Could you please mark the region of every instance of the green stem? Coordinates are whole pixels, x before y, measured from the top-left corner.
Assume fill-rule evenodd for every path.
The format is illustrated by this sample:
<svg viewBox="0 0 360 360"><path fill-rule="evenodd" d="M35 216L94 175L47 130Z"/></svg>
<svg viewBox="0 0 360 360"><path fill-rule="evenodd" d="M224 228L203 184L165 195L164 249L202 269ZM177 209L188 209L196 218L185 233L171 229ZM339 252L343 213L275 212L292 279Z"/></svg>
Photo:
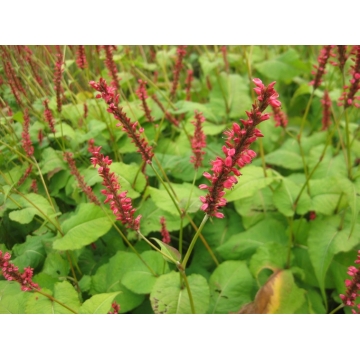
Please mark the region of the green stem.
<svg viewBox="0 0 360 360"><path fill-rule="evenodd" d="M184 281L187 291L189 297L190 305L192 313L192 314L196 314L194 303L191 291L185 271L180 271L180 273Z"/></svg>
<svg viewBox="0 0 360 360"><path fill-rule="evenodd" d="M188 261L196 242L204 226L209 218L209 217L206 213L199 227L192 240L184 258L182 264L181 264L184 269L186 268L186 265Z"/></svg>
<svg viewBox="0 0 360 360"><path fill-rule="evenodd" d="M329 314L334 314L345 306L343 303L341 304L331 311Z"/></svg>
<svg viewBox="0 0 360 360"><path fill-rule="evenodd" d="M42 291L37 289L32 289L36 292L46 297L52 301L57 303L71 312L75 314L77 314L79 313L69 307L63 303L56 299L52 296L43 292Z"/></svg>

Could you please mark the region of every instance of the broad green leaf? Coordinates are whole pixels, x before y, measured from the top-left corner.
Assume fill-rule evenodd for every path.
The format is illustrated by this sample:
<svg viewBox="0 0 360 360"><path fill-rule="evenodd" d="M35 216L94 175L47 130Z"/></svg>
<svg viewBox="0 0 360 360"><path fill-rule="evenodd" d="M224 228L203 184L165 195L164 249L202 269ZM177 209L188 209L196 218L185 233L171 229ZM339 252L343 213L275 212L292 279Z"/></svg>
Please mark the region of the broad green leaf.
<svg viewBox="0 0 360 360"><path fill-rule="evenodd" d="M85 133L77 134L77 139L79 143L81 143L97 137L105 128L106 130L106 124L97 120L94 120L94 119L87 122L88 131Z"/></svg>
<svg viewBox="0 0 360 360"><path fill-rule="evenodd" d="M138 165L134 164L127 165L129 164L114 162L110 166L110 170L116 174L118 178L121 187L121 191L128 191L127 196L133 199L140 196L139 192L142 192L144 189L146 184L146 180L144 175Z"/></svg>
<svg viewBox="0 0 360 360"><path fill-rule="evenodd" d="M339 218L335 216L325 220L315 219L311 224L308 241L309 254L324 299L326 298L325 291L325 277L334 255L340 252L346 252L350 250L360 243L360 225L357 223L353 232L350 225L346 223L340 231L339 226Z"/></svg>
<svg viewBox="0 0 360 360"><path fill-rule="evenodd" d="M47 294L53 296L57 300L68 307L74 311L68 309L62 305L37 292L32 293L27 302L26 307L26 314L70 314L77 313L80 307L80 303L77 292L69 282L65 281L64 282L56 283L54 286L54 292L44 288L40 290Z"/></svg>
<svg viewBox="0 0 360 360"><path fill-rule="evenodd" d="M67 259L64 258L60 253L56 252L51 252L53 253L48 254L45 260L44 266L43 268L43 272L53 277L63 277L67 276L70 270L70 265Z"/></svg>
<svg viewBox="0 0 360 360"><path fill-rule="evenodd" d="M256 253L252 256L250 261L249 268L253 276L257 279L262 269L270 269L274 272L279 270L284 269L287 259L288 249L282 244L271 242L263 245L257 248Z"/></svg>
<svg viewBox="0 0 360 360"><path fill-rule="evenodd" d="M254 67L264 76L270 79L278 81L283 81L288 83L296 76L300 75L300 74L309 70L309 66L306 66L303 61L300 60L298 52L294 49L290 49L276 57L272 57L272 58L263 62L255 64Z"/></svg>
<svg viewBox="0 0 360 360"><path fill-rule="evenodd" d="M312 210L316 212L317 214L332 215L338 205L340 199L340 195L342 190L336 177L331 177L325 177L327 178L310 180L309 184L310 184L311 193L312 201Z"/></svg>
<svg viewBox="0 0 360 360"><path fill-rule="evenodd" d="M270 218L266 218L245 231L232 236L222 245L217 248L217 250L222 257L227 260L241 260L246 259L254 253L258 247L266 243L272 242L276 242L285 246L287 244L288 238L285 232L284 225L278 221Z"/></svg>
<svg viewBox="0 0 360 360"><path fill-rule="evenodd" d="M177 110L178 109L180 109L174 113L190 113L193 115L195 110L204 114L202 115L208 120L214 121L218 121L218 116L214 113L210 107L204 104L192 102L190 101L180 101L176 103Z"/></svg>
<svg viewBox="0 0 360 360"><path fill-rule="evenodd" d="M139 262L138 269L127 272L123 276L121 281L123 285L133 292L139 294L149 294L151 291L156 281L157 277L141 262ZM164 261L161 255L155 251L146 251L141 254L142 259L146 262L157 275L161 275L164 270L166 273L169 269L168 265L163 263Z"/></svg>
<svg viewBox="0 0 360 360"><path fill-rule="evenodd" d="M238 179L238 183L234 186L232 190L228 190L225 196L228 202L241 199L246 198L255 194L261 189L266 187L274 181L271 170L266 170L267 177L264 176L264 172L262 167L252 165L248 165L242 169L242 175Z"/></svg>
<svg viewBox="0 0 360 360"><path fill-rule="evenodd" d="M102 209L91 203L83 203L78 206L77 212L68 219L64 221L61 227L64 234L62 238L54 241L53 247L57 250L72 250L79 249L90 244L109 231L112 225L109 219L102 210Z"/></svg>
<svg viewBox="0 0 360 360"><path fill-rule="evenodd" d="M117 295L118 295L122 292L117 291L119 292L114 292L102 294L98 294L93 296L89 299L84 302L80 308L80 313L83 314L107 314L111 309L111 305Z"/></svg>
<svg viewBox="0 0 360 360"><path fill-rule="evenodd" d="M220 66L223 66L223 60L220 56L216 56L216 54L212 52L208 52L199 56L199 62L201 66L203 72L205 76L210 74L214 70Z"/></svg>
<svg viewBox="0 0 360 360"><path fill-rule="evenodd" d="M37 215L46 221L53 218L55 214L53 208L50 204L48 200L42 196L34 193L30 193L23 197L17 197L17 204L23 208L21 210L17 210L10 212L9 216L12 221L20 222L18 223L22 224L26 224L30 223L33 219L35 215Z"/></svg>
<svg viewBox="0 0 360 360"><path fill-rule="evenodd" d="M271 276L263 287L261 287L257 294L253 303L248 304L241 309L239 313L260 314L293 314L302 306L305 301L305 291L296 286L291 270L280 270Z"/></svg>
<svg viewBox="0 0 360 360"><path fill-rule="evenodd" d="M24 268L29 266L35 269L44 262L45 258L45 251L44 246L42 241L45 239L50 239L53 235L49 232L44 235L40 236L34 236L28 235L24 244L15 244L12 250L15 257L16 257L13 262L16 266L18 266L20 271L23 271Z"/></svg>
<svg viewBox="0 0 360 360"><path fill-rule="evenodd" d="M186 286L181 281L181 274L176 272L172 272L161 276L156 281L150 295L150 299L153 310L156 313L179 314L188 314L192 313L190 302ZM187 277L193 300L196 315L197 314L203 314L207 312L209 304L209 286L206 280L203 276L196 274L192 274Z"/></svg>
<svg viewBox="0 0 360 360"><path fill-rule="evenodd" d="M66 170L67 166L60 153L52 148L53 147L50 147L43 149L41 153L42 161L39 163L42 174L46 174L50 173L49 177L55 173L62 170Z"/></svg>
<svg viewBox="0 0 360 360"><path fill-rule="evenodd" d="M16 282L4 281L0 280L0 314L25 314L26 303L31 293L27 292L21 291L20 285Z"/></svg>
<svg viewBox="0 0 360 360"><path fill-rule="evenodd" d="M312 209L312 205L311 200L305 189L302 193L300 198L296 205L295 202L302 188L287 178L283 178L280 185L276 188L273 194L273 200L274 204L281 213L286 216L289 217L293 216L296 213L301 215L305 214Z"/></svg>
<svg viewBox="0 0 360 360"><path fill-rule="evenodd" d="M188 203L188 200L191 194L191 198L189 204L188 212L195 212L199 209L201 205L200 196L204 195L204 192L197 187L187 183L177 184L172 183L171 186L177 195L178 203L179 208L184 210ZM180 215L174 204L167 191L162 188L160 189L149 187L148 190L154 203L160 208L170 213L176 215Z"/></svg>
<svg viewBox="0 0 360 360"><path fill-rule="evenodd" d="M180 229L179 214L170 213L158 207L150 197L145 202L138 210L142 215L140 226L141 231L143 235L147 236L146 235L153 231L160 231L161 227L160 222L160 217L165 216L166 224L168 231L175 231ZM189 222L188 218L184 218L184 222L183 226L185 227Z"/></svg>
<svg viewBox="0 0 360 360"><path fill-rule="evenodd" d="M51 138L55 138L68 137L71 139L75 139L77 137L76 136L75 132L71 126L64 122L60 122L62 123L57 123L55 126L55 134L49 134L50 139Z"/></svg>
<svg viewBox="0 0 360 360"><path fill-rule="evenodd" d="M245 261L234 261L230 260L224 262L218 266L212 274L209 281L210 291L210 304L208 313L224 314L238 311L241 307L243 305L251 301L256 285L254 280L247 266Z"/></svg>
<svg viewBox="0 0 360 360"><path fill-rule="evenodd" d="M180 261L181 260L181 256L178 250L171 246L155 238L150 238L153 239L159 245L162 252L168 256L163 256L164 260L168 261L166 262L176 263ZM172 259L173 261L169 260Z"/></svg>
<svg viewBox="0 0 360 360"><path fill-rule="evenodd" d="M130 252L118 251L109 261L108 263L100 267L92 278L91 294L107 293L115 291L120 291L121 293L116 298L117 303L119 303L121 307L121 313L127 312L139 306L144 301L144 296L131 291L122 284L122 278L126 273L139 270L143 270L143 265L135 254Z"/></svg>
<svg viewBox="0 0 360 360"><path fill-rule="evenodd" d="M276 150L269 154L265 155L265 159L266 163L273 165L276 165L287 169L294 170L299 170L303 169L303 165L301 155L293 151L285 149L280 148Z"/></svg>

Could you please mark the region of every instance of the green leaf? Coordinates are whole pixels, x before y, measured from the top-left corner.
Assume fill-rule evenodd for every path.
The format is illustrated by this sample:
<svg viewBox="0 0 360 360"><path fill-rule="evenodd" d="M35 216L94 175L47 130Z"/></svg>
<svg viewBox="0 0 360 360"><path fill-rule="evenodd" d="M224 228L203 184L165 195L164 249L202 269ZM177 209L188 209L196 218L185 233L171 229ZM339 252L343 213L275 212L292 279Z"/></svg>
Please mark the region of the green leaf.
<svg viewBox="0 0 360 360"><path fill-rule="evenodd" d="M21 291L20 286L17 282L4 281L0 281L0 314L25 314L26 303L31 293L27 292Z"/></svg>
<svg viewBox="0 0 360 360"><path fill-rule="evenodd" d="M245 261L230 261L232 260L224 262L217 267L211 276L209 281L210 291L210 304L208 313L224 314L238 311L241 306L251 301L255 286L255 282L250 273Z"/></svg>
<svg viewBox="0 0 360 360"><path fill-rule="evenodd" d="M43 270L44 273L57 278L61 276L63 277L68 275L68 274L70 270L70 266L68 260L63 258L61 254L57 252L53 252L53 253L48 254L48 256L46 257L44 265Z"/></svg>
<svg viewBox="0 0 360 360"><path fill-rule="evenodd" d="M179 214L170 213L158 207L150 197L145 202L138 210L142 215L140 226L142 234L146 236L148 234L153 231L160 231L161 226L160 223L160 219L163 215L165 218L166 224L168 231L175 231L180 229ZM184 222L183 226L185 227L189 222L188 218L184 218Z"/></svg>
<svg viewBox="0 0 360 360"><path fill-rule="evenodd" d="M50 204L48 200L42 196L38 194L33 193L29 193L24 197L20 197L20 196L16 198L17 204L23 208L21 210L17 210L10 212L9 216L11 220L18 222L21 224L26 224L30 223L33 219L35 215L37 215L47 222L47 218L53 218L55 214L53 208Z"/></svg>
<svg viewBox="0 0 360 360"><path fill-rule="evenodd" d="M68 219L64 221L61 227L64 234L62 238L54 241L53 248L57 250L72 250L79 249L94 242L109 231L112 225L110 221L101 208L91 203L83 203L78 206L76 213Z"/></svg>
<svg viewBox="0 0 360 360"><path fill-rule="evenodd" d="M229 202L249 197L257 193L260 189L264 188L273 182L272 171L269 169L266 171L267 177L264 176L264 172L262 167L252 165L248 165L242 169L242 176L238 179L238 183L234 186L232 190L227 191L225 197L227 200Z"/></svg>
<svg viewBox="0 0 360 360"><path fill-rule="evenodd" d="M16 257L13 262L19 269L21 272L26 267L30 266L34 269L43 263L45 259L45 250L43 244L43 240L50 238L54 235L49 232L44 235L40 236L27 236L25 243L21 244L15 244L12 250Z"/></svg>
<svg viewBox="0 0 360 360"><path fill-rule="evenodd" d="M168 261L166 262L176 263L180 261L181 260L181 256L178 250L171 246L155 238L150 238L152 239L157 242L157 243L160 247L162 252L168 256L168 257L163 256L164 260ZM173 261L172 261L168 258L169 256Z"/></svg>
<svg viewBox="0 0 360 360"><path fill-rule="evenodd" d="M296 213L301 215L305 214L312 209L312 205L311 200L309 196L305 190L303 191L299 200L297 204L294 203L300 193L301 187L296 184L292 181L287 178L283 178L280 185L276 188L273 194L273 200L274 204L281 213L286 216L289 217L293 216Z"/></svg>
<svg viewBox="0 0 360 360"><path fill-rule="evenodd" d="M121 282L125 286L130 290L135 293L140 294L149 294L151 291L156 281L157 277L141 262L139 262L138 269L126 272L122 278ZM164 263L162 256L158 252L154 251L146 251L140 254L143 259L151 268L157 274L162 274L164 270L166 273L169 269L168 265Z"/></svg>
<svg viewBox="0 0 360 360"><path fill-rule="evenodd" d="M134 253L119 251L109 260L109 263L99 267L94 276L92 276L92 283L91 292L92 294L101 293L108 293L114 291L120 291L121 293L116 297L116 301L121 305L121 313L127 312L139 306L144 301L144 296L131 291L122 284L122 278L126 273L134 271L143 270L143 265Z"/></svg>
<svg viewBox="0 0 360 360"><path fill-rule="evenodd" d="M263 62L255 64L254 67L264 76L270 79L278 81L283 81L289 83L292 79L300 74L309 70L309 67L305 65L303 61L300 60L298 52L294 49L289 49L289 50L276 57L273 57Z"/></svg>
<svg viewBox="0 0 360 360"><path fill-rule="evenodd" d="M347 252L360 243L360 225L356 224L355 230L352 232L350 225L345 223L343 229L339 230L339 218L335 216L324 220L317 219L312 221L309 233L308 242L309 255L314 268L316 277L319 283L320 289L324 299L326 299L325 288L325 277L334 255L340 252Z"/></svg>
<svg viewBox="0 0 360 360"><path fill-rule="evenodd" d="M187 183L177 184L172 183L171 186L175 192L177 196L178 202L180 209L184 209L191 194L191 198L189 204L188 213L194 212L198 211L201 205L200 196L205 194L197 187ZM160 189L149 187L148 190L154 203L160 208L170 213L176 215L180 215L174 204L167 191L163 187Z"/></svg>
<svg viewBox="0 0 360 360"><path fill-rule="evenodd" d="M80 307L80 303L77 292L71 284L66 281L54 284L54 290L53 294L49 289L41 289L42 292L52 295L55 299L64 304L74 311L71 311L65 307L56 302L51 300L47 297L41 294L36 292L31 294L27 302L26 307L26 314L68 314L77 313Z"/></svg>
<svg viewBox="0 0 360 360"><path fill-rule="evenodd" d="M191 314L191 309L190 302L186 286L181 283L180 273L172 272L161 276L157 279L155 285L154 285L150 295L150 299L153 310L156 313L179 314ZM206 280L203 276L196 274L192 274L187 277L193 300L196 314L205 314L209 305L209 286Z"/></svg>
<svg viewBox="0 0 360 360"><path fill-rule="evenodd" d="M257 248L256 253L252 257L250 261L249 268L254 277L258 278L260 272L264 269L270 269L275 272L284 268L287 260L287 255L288 249L284 245L273 242L264 244L263 246Z"/></svg>
<svg viewBox="0 0 360 360"><path fill-rule="evenodd" d="M247 230L238 234L232 236L222 245L217 248L217 250L224 259L231 260L241 260L246 259L254 253L258 247L266 243L272 242L276 242L280 244L286 245L288 237L287 236L283 224L276 220L270 218L266 218Z"/></svg>
<svg viewBox="0 0 360 360"><path fill-rule="evenodd" d="M54 150L51 146L46 148L41 151L42 161L39 163L42 174L46 174L51 173L49 177L58 171L67 169L65 162L59 152Z"/></svg>
<svg viewBox="0 0 360 360"><path fill-rule="evenodd" d="M71 126L64 122L62 122L55 125L55 134L52 133L48 135L50 139L51 138L55 138L68 137L71 139L76 139L76 135L75 132Z"/></svg>
<svg viewBox="0 0 360 360"><path fill-rule="evenodd" d="M116 292L102 294L98 294L93 296L89 299L85 301L82 305L80 309L80 313L83 314L107 314L111 309L111 305L117 295L118 295L122 292Z"/></svg>

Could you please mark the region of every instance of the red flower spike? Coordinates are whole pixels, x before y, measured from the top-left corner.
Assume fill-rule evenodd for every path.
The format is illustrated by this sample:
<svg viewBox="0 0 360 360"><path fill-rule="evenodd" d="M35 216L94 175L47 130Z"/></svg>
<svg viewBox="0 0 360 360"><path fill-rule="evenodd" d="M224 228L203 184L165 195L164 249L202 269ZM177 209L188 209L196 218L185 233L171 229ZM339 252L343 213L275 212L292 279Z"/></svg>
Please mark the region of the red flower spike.
<svg viewBox="0 0 360 360"><path fill-rule="evenodd" d="M331 102L328 91L326 89L324 92L324 96L321 102L323 106L322 129L321 127L321 130L327 130L331 123Z"/></svg>
<svg viewBox="0 0 360 360"><path fill-rule="evenodd" d="M22 144L23 148L28 156L30 157L32 156L34 152L34 148L33 148L29 133L30 119L28 111L28 109L25 109L24 114L23 130L22 135Z"/></svg>
<svg viewBox="0 0 360 360"><path fill-rule="evenodd" d="M76 178L78 185L80 188L86 195L89 200L99 206L101 205L100 202L96 196L93 192L91 187L87 185L84 179L84 176L82 176L76 166L76 164L73 158L73 154L68 152L64 152L63 156L69 165L71 174Z"/></svg>
<svg viewBox="0 0 360 360"><path fill-rule="evenodd" d="M136 91L137 96L138 96L142 103L142 107L144 111L146 117L148 121L152 123L154 120L152 116L151 115L151 111L148 106L146 102L146 100L148 97L146 89L146 86L147 82L140 79L138 80L139 86L139 87Z"/></svg>
<svg viewBox="0 0 360 360"><path fill-rule="evenodd" d="M187 77L185 81L186 89L186 101L190 101L191 99L191 86L193 79L193 70L189 69L188 71L187 69Z"/></svg>
<svg viewBox="0 0 360 360"><path fill-rule="evenodd" d="M76 52L77 58L76 57L76 62L77 66L81 69L85 69L87 66L87 62L85 52L85 46L83 45L79 45Z"/></svg>
<svg viewBox="0 0 360 360"><path fill-rule="evenodd" d="M9 262L11 255L8 253L3 254L0 249L0 268L3 275L6 280L10 281L14 281L18 282L21 286L21 291L30 291L34 289L40 289L39 285L32 281L33 269L29 267L25 268L23 273L18 272L18 267L14 266L13 264Z"/></svg>
<svg viewBox="0 0 360 360"><path fill-rule="evenodd" d="M360 88L360 45L356 45L358 46L354 46L353 52L355 53L355 64L351 66L351 70L352 78L349 86L344 86L344 91L342 95L339 99L339 106L343 105L346 108L352 106L352 105L360 109L360 96L355 96Z"/></svg>
<svg viewBox="0 0 360 360"><path fill-rule="evenodd" d="M329 46L325 46L321 49L320 54L318 58L318 65L314 65L315 70L317 71L312 71L312 74L315 75L315 79L310 82L310 85L313 85L314 89L317 89L321 84L323 75L326 73L325 67L330 57L335 57L335 54L331 51L334 47L334 45L327 45Z"/></svg>
<svg viewBox="0 0 360 360"><path fill-rule="evenodd" d="M132 142L134 143L137 148L143 159L146 163L150 163L154 155L151 147L148 143L145 138L139 135L143 132L141 129L137 130L138 123L131 121L117 104L119 99L115 92L116 91L115 87L107 86L105 79L100 78L99 83L97 83L94 81L89 81L89 85L101 93L95 97L104 99L108 105L107 111L113 115L120 123L116 126L121 126L122 130L127 133Z"/></svg>
<svg viewBox="0 0 360 360"><path fill-rule="evenodd" d="M274 121L275 119L275 127L279 127L280 126L284 128L286 128L288 121L286 114L282 111L280 107L276 107L272 106Z"/></svg>
<svg viewBox="0 0 360 360"><path fill-rule="evenodd" d="M162 241L167 244L169 244L171 241L170 235L168 230L167 230L165 217L161 217L160 219L161 229Z"/></svg>
<svg viewBox="0 0 360 360"><path fill-rule="evenodd" d="M252 79L256 86L254 90L257 95L257 100L252 106L252 110L245 113L249 116L247 120L239 119L243 125L242 129L239 124L234 123L232 127L224 132L225 138L225 145L223 146L224 158L218 157L211 162L212 166L212 174L205 172L203 175L210 181L211 185L207 185L203 184L198 187L201 189L206 189L208 192L206 196L201 196L200 199L203 204L201 208L208 216L212 217L223 218L224 216L218 209L226 205L226 201L223 197L225 193L224 189L231 189L237 182L236 176L242 175L236 167L241 168L252 161L256 154L254 151L249 149L250 144L255 141L258 137L262 137L261 132L255 128L259 123L269 118L266 114L262 114L269 105L280 108L281 104L277 99L279 95L274 88L275 82L265 86L260 79Z"/></svg>
<svg viewBox="0 0 360 360"><path fill-rule="evenodd" d="M206 147L206 137L203 131L201 124L205 122L205 118L202 114L195 111L195 121L190 122L195 126L194 136L191 139L191 144L192 150L194 155L191 156L190 162L194 164L194 168L197 169L202 166L202 161L206 151L202 150Z"/></svg>
<svg viewBox="0 0 360 360"><path fill-rule="evenodd" d="M103 179L102 185L106 188L100 191L106 196L104 203L109 203L111 209L116 217L116 219L120 221L128 228L137 231L140 229L140 224L141 214L134 219L134 214L136 210L132 207L132 200L126 197L127 191L120 192L120 185L114 172L110 172L110 167L112 160L100 153L101 147L95 147L92 142L89 146L89 150L92 154L91 162L94 166L99 165L98 172Z"/></svg>
<svg viewBox="0 0 360 360"><path fill-rule="evenodd" d="M186 49L185 51L186 46L181 45L179 46L178 46L176 51L178 56L176 61L175 66L173 73L174 73L174 77L172 85L172 88L170 92L170 97L171 101L174 98L178 84L180 75L180 72L183 66L183 58L184 58L186 54Z"/></svg>
<svg viewBox="0 0 360 360"><path fill-rule="evenodd" d="M44 114L46 121L48 124L50 128L51 132L55 134L55 125L53 115L51 111L48 106L49 100L45 100L43 103L45 107Z"/></svg>
<svg viewBox="0 0 360 360"><path fill-rule="evenodd" d="M116 50L116 47L112 46L104 45L103 47L105 51L106 55L106 57L105 64L113 81L111 83L112 86L118 90L120 89L120 86L119 79L117 75L118 71L115 63L113 59L113 50Z"/></svg>
<svg viewBox="0 0 360 360"><path fill-rule="evenodd" d="M345 306L347 306L360 309L360 305L355 303L357 297L360 297L360 266L357 268L351 265L348 269L348 275L352 277L351 281L350 279L345 280L345 285L347 289L345 295L341 294L339 295ZM357 259L355 260L355 264L360 264L360 251L359 249ZM359 313L355 309L351 309L354 314Z"/></svg>
<svg viewBox="0 0 360 360"><path fill-rule="evenodd" d="M120 305L118 304L114 301L111 306L112 308L112 310L107 313L109 314L119 314L120 310Z"/></svg>

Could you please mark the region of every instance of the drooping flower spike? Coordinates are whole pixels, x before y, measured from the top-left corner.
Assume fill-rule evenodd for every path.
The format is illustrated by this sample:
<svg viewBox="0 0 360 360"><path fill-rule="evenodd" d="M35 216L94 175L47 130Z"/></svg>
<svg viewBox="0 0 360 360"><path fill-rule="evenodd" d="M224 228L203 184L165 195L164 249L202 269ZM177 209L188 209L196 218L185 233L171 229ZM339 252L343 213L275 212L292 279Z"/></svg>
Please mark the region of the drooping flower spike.
<svg viewBox="0 0 360 360"><path fill-rule="evenodd" d="M257 154L248 147L259 137L263 137L262 133L255 127L261 122L270 118L269 114L263 113L268 106L277 107L281 106L281 102L277 99L279 95L274 89L275 81L267 86L264 85L261 80L256 78L252 80L256 86L254 90L257 95L257 100L252 106L252 111L246 112L248 120L240 120L243 126L242 128L238 123L233 123L232 128L224 132L226 139L225 144L222 149L225 157L218 157L211 162L212 166L212 173L206 172L202 175L210 181L211 185L201 184L198 188L208 190L207 196L201 196L200 199L203 204L201 208L208 216L212 217L223 218L224 214L219 212L219 208L226 206L225 189L231 189L237 182L236 176L242 175L237 168L241 168L250 163Z"/></svg>
<svg viewBox="0 0 360 360"><path fill-rule="evenodd" d="M143 127L138 129L138 122L132 122L118 105L119 100L119 96L116 92L115 88L107 85L104 79L100 78L99 82L91 81L89 83L91 87L100 92L101 93L96 95L96 98L103 98L108 105L107 111L113 115L115 119L119 121L119 125L118 123L117 126L121 126L122 130L126 133L137 148L143 159L146 163L150 163L152 161L152 157L154 156L152 148L148 143L146 139L141 135L144 131Z"/></svg>

